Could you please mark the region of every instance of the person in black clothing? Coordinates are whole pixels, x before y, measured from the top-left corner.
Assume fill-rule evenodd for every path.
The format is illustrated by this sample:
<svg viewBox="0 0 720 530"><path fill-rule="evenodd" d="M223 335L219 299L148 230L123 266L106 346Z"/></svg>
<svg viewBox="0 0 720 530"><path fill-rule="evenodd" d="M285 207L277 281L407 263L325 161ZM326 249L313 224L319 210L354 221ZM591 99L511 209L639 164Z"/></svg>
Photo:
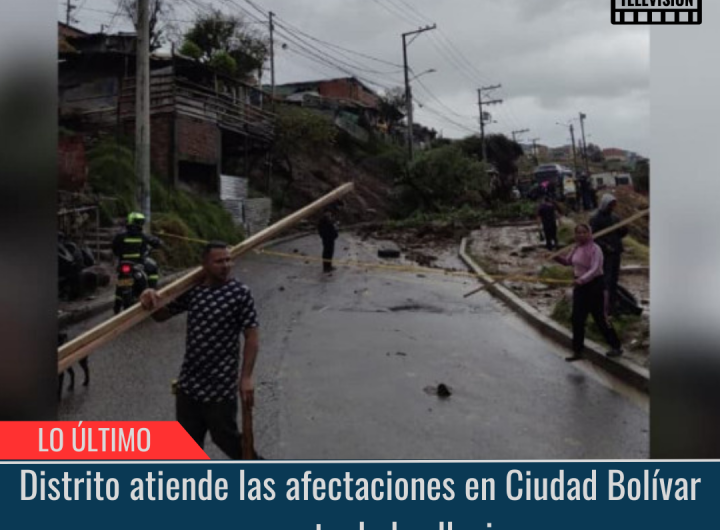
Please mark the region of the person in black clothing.
<svg viewBox="0 0 720 530"><path fill-rule="evenodd" d="M553 201L549 195L546 195L538 208L538 214L537 214L541 224L547 249L551 251L555 249L558 245L557 230L557 221L556 212L561 213L558 207Z"/></svg>
<svg viewBox="0 0 720 530"><path fill-rule="evenodd" d="M323 261L323 272L329 273L336 269L332 266L332 261L334 254L335 241L338 236L338 230L331 210L326 210L323 214L318 224L318 232L322 241L323 249L322 257Z"/></svg>
<svg viewBox="0 0 720 530"><path fill-rule="evenodd" d="M238 393L246 405L253 407L254 395L253 371L259 348L258 321L252 294L249 288L230 276L233 264L227 243L211 242L204 247L202 258L202 267L205 274L205 280L164 307L161 299L155 290L149 289L142 293L140 301L145 310L156 310L151 317L160 323L187 310L187 327L186 350L176 389L176 419L202 449L208 429L213 441L228 457L239 460L242 456L242 436L237 426ZM240 370L240 333L245 337Z"/></svg>
<svg viewBox="0 0 720 530"><path fill-rule="evenodd" d="M142 263L148 276L148 284L150 288L156 288L159 278L158 268L156 262L147 256L150 248L159 248L162 244L161 240L154 236L148 235L143 232L143 227L146 219L142 213L134 212L128 215L126 230L115 237L112 244L113 253L120 261L130 261L136 263Z"/></svg>
<svg viewBox="0 0 720 530"><path fill-rule="evenodd" d="M604 259L604 277L609 299L609 313L612 317L617 314L618 285L622 256L624 248L622 239L628 235L628 227L622 227L607 235L597 238L596 242L603 251ZM594 234L618 224L622 220L613 213L617 205L617 199L611 194L605 194L602 198L598 212L591 218L590 225Z"/></svg>

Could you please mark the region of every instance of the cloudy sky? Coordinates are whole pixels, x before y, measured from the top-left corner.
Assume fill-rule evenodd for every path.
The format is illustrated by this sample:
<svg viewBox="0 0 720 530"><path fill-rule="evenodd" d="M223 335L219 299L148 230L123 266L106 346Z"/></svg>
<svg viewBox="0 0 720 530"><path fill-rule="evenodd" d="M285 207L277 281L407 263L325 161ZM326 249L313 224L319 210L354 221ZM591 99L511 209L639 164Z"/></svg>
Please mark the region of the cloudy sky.
<svg viewBox="0 0 720 530"><path fill-rule="evenodd" d="M556 124L573 121L579 131L578 112L587 114L586 127L587 141L606 147L617 147L649 154L649 126L650 32L647 26L612 26L607 0L370 0L173 0L177 24L184 27L203 6L213 6L227 12L243 14L261 30L262 11L273 10L277 16L277 83L344 76L351 72L378 90L403 85L401 34L435 22L438 29L421 34L408 49L410 67L421 76L413 82L413 94L421 107L416 110L416 121L441 131L445 137L463 137L478 130L477 87L503 85L487 96L504 102L488 108L496 122L487 131L507 133L530 128L520 139L538 138L541 144L555 146L569 143L569 129ZM117 0L74 0L79 7L74 13L80 28L98 32L102 23L113 31L132 29L128 22L115 15ZM58 4L58 16L64 20L64 0ZM432 68L437 72L421 74Z"/></svg>

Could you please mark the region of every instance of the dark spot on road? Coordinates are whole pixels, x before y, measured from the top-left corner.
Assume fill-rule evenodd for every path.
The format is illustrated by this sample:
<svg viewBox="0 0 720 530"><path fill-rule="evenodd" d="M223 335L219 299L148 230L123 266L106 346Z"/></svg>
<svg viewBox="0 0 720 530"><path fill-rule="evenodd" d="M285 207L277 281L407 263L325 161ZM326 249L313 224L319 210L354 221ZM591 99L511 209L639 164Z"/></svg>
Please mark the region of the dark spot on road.
<svg viewBox="0 0 720 530"><path fill-rule="evenodd" d="M442 383L436 386L429 386L424 389L425 392L430 395L434 395L444 399L449 398L452 394L451 390L446 384Z"/></svg>
<svg viewBox="0 0 720 530"><path fill-rule="evenodd" d="M426 312L430 313L441 314L445 312L440 308L428 305L418 304L406 304L403 305L391 307L388 309L392 312Z"/></svg>
<svg viewBox="0 0 720 530"><path fill-rule="evenodd" d="M395 356L407 357L407 353L403 352L396 352Z"/></svg>
<svg viewBox="0 0 720 530"><path fill-rule="evenodd" d="M285 287L284 286L280 286L279 289L280 292L284 292L285 291Z"/></svg>

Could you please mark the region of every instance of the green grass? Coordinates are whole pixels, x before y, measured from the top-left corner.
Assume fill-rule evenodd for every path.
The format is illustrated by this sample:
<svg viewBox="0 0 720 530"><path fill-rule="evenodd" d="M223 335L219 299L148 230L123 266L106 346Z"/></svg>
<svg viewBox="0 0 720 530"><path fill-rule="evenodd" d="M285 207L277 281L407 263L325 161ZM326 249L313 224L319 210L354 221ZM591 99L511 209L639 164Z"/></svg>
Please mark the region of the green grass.
<svg viewBox="0 0 720 530"><path fill-rule="evenodd" d="M472 260L479 265L486 274L493 276L497 276L501 274L501 270L498 264L494 262L488 258L474 254L469 254Z"/></svg>
<svg viewBox="0 0 720 530"><path fill-rule="evenodd" d="M243 240L244 234L235 224L231 216L218 201L173 188L156 177L151 177L152 232L162 231L190 238L206 240L222 240L230 244L236 244ZM95 193L117 199L101 202L101 221L106 225L138 208L136 196L137 185L132 150L118 142L106 140L93 148L89 154L89 182ZM169 238L163 238L168 248L156 254L161 266L177 268L193 266L198 262L197 244Z"/></svg>
<svg viewBox="0 0 720 530"><path fill-rule="evenodd" d="M650 248L634 239L633 237L626 237L623 241L626 251L623 258L625 262L630 262L645 266L648 266L650 261Z"/></svg>
<svg viewBox="0 0 720 530"><path fill-rule="evenodd" d="M632 315L623 315L613 319L612 323L622 342L627 342L631 334L637 329L641 322L641 317ZM551 316L551 318L568 329L572 330L572 302L564 297L556 305ZM601 344L605 344L604 339L593 319L589 316L586 326L586 337Z"/></svg>
<svg viewBox="0 0 720 530"><path fill-rule="evenodd" d="M544 265L541 269L539 275L540 280L550 280L545 282L543 282L552 287L567 287L567 285L555 282L556 280L569 281L573 281L573 273L571 268L558 265Z"/></svg>

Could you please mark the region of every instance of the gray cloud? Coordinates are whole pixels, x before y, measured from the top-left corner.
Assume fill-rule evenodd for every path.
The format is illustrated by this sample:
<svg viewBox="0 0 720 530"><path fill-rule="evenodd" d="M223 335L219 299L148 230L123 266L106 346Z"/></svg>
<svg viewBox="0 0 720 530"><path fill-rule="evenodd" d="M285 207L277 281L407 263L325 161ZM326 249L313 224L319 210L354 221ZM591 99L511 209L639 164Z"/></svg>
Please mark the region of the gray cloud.
<svg viewBox="0 0 720 530"><path fill-rule="evenodd" d="M613 26L610 22L609 2L595 0L344 0L256 0L258 5L276 12L281 19L317 37L397 64L402 64L401 33L435 21L439 29L421 36L409 47L409 61L415 73L435 68L437 73L425 76L419 81L434 94L429 96L419 82L414 82L414 95L427 106L417 110L418 120L453 137L462 136L477 128L477 87L503 83L496 95L504 99L504 104L490 109L498 121L491 129L509 134L514 129L531 128L530 137L540 137L542 142L553 144L564 143L566 134L554 122L575 117L580 110L589 114L588 128L599 143L648 152L649 90L649 31L647 27ZM307 54L280 29L276 39L288 49L277 48L277 77L279 82L346 75L337 69L317 64L297 54ZM380 74L354 70L369 82L384 86L399 86L403 81L401 72ZM342 59L367 69L388 72L392 67L347 54ZM203 3L214 4L227 10L228 0L198 0ZM113 9L113 0L91 0L93 4ZM460 128L436 116L430 108L461 124ZM187 18L192 17L182 1L176 9ZM252 10L244 0L236 0L238 5Z"/></svg>

